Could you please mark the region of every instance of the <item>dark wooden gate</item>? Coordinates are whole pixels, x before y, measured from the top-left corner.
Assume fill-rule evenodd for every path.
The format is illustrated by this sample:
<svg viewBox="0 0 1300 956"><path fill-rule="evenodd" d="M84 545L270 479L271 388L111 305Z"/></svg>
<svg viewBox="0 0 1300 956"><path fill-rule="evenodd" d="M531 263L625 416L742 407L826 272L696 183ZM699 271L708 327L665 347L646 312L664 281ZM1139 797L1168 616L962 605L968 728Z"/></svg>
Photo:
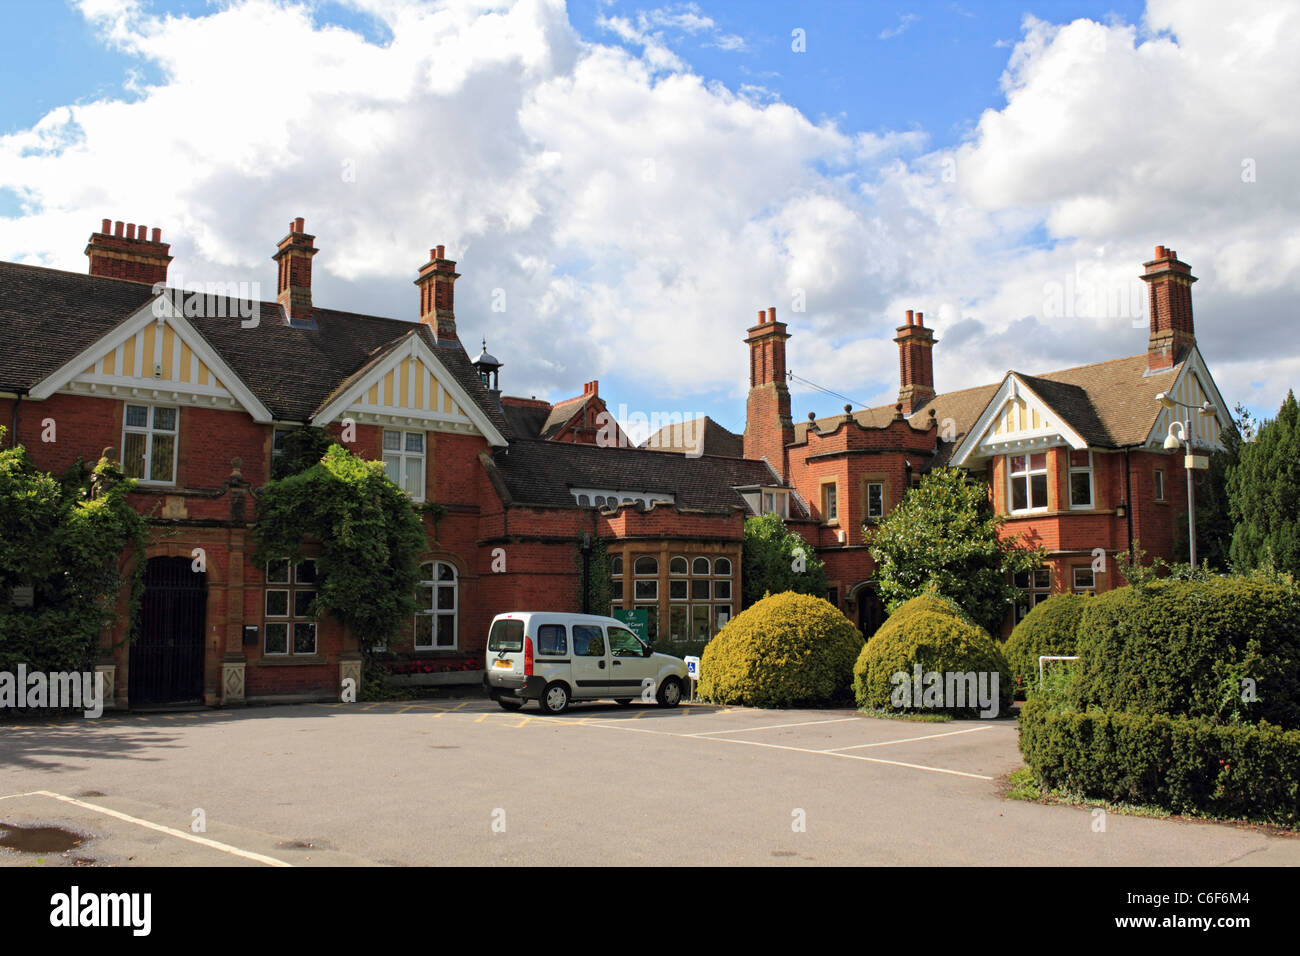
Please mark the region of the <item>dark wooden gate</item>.
<svg viewBox="0 0 1300 956"><path fill-rule="evenodd" d="M203 697L204 631L206 608L206 574L192 570L190 558L149 558L145 574L145 588L140 609L137 636L131 645L129 673L129 705L198 701Z"/></svg>

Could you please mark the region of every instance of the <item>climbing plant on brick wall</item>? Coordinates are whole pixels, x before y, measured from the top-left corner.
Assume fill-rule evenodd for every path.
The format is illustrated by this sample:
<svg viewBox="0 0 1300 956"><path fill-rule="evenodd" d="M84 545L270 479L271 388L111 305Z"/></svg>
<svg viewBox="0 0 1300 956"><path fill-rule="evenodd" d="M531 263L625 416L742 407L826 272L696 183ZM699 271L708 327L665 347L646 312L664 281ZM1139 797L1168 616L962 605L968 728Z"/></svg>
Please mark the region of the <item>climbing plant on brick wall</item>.
<svg viewBox="0 0 1300 956"><path fill-rule="evenodd" d="M22 663L31 671L91 671L98 656L98 632L116 623L119 599L126 582L131 584L126 606L128 626L132 621L142 593L145 533L145 520L128 504L127 495L136 483L123 475L117 463L102 459L93 468L79 460L60 477L36 468L22 446L0 450L0 671L13 671ZM0 444L6 431L0 426Z"/></svg>

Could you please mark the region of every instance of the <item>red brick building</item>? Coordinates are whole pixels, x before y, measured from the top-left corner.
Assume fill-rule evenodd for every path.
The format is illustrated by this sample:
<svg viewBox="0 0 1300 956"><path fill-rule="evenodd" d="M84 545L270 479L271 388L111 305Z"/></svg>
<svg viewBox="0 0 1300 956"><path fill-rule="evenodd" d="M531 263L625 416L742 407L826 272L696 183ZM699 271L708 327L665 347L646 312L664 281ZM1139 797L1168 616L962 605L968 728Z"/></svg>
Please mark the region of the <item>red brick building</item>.
<svg viewBox="0 0 1300 956"><path fill-rule="evenodd" d="M1187 518L1183 452L1163 449L1171 418L1190 420L1192 445L1201 450L1218 449L1221 429L1235 427L1197 345L1192 318L1190 269L1173 251L1158 245L1142 276L1149 288L1149 335L1145 353L1035 376L1009 370L999 383L948 393L936 393L933 371L934 334L920 312L908 311L895 339L900 354L900 389L897 404L793 424L785 375L786 328L769 309L748 332L752 374L744 439L745 456L765 458L807 503L812 518L800 529L826 562L832 598L869 636L883 614L872 580L873 565L860 528L882 517L927 470L948 464L986 476L996 510L1008 518L1005 529L1047 549L1047 566L1016 581L1026 595L1021 614L1044 596L1068 591L1095 592L1122 585L1112 557L1137 541L1149 555L1170 558ZM1196 409L1212 405L1210 413L1167 407L1161 395Z"/></svg>
<svg viewBox="0 0 1300 956"><path fill-rule="evenodd" d="M274 302L241 287L183 291L165 286L171 257L158 229L105 221L87 244L88 275L0 262L0 420L40 467L54 472L109 451L140 484L131 498L150 523L145 594L135 641L120 624L102 636L102 657L118 706L200 699L210 705L337 696L343 679L360 675L359 641L331 618L309 615L318 575L313 562L254 564L251 534L255 500L290 429L316 425L365 458L380 460L413 501L441 504L441 518L425 517L427 545L414 620L388 647L402 670L477 670L492 616L508 610L578 610L582 536L603 540L611 559L616 607L647 610L652 638L669 643L710 638L740 608L743 525L748 515L776 510L810 539L828 564L833 600L870 633L881 616L860 526L883 515L926 470L949 462L989 475L996 505L1052 554L1046 575L1023 582L1030 601L1051 591L1113 587L1113 572L1089 577L1096 547L1111 555L1136 537L1149 552L1168 554L1183 516L1181 457L1162 451L1168 413L1154 398L1162 391L1195 406L1208 399L1219 411L1194 423L1197 442L1212 447L1229 420L1196 345L1191 319L1189 269L1161 247L1146 269L1153 303L1149 349L1134 357L1036 377L1015 372L984 388L936 395L932 371L933 334L918 313L899 328L900 404L794 424L786 382L786 328L769 309L749 331L751 382L743 441L715 424L639 450L613 424L594 380L576 398L556 404L501 395L498 361L484 349L472 360L456 335L455 264L440 245L416 272L418 322L330 310L312 301L314 238L296 218L273 254L279 270Z"/></svg>
<svg viewBox="0 0 1300 956"><path fill-rule="evenodd" d="M424 518L428 539L416 614L407 633L390 643L402 671L478 670L491 617L520 609L575 609L579 600L579 548L583 534L603 540L612 559L617 602L646 609L655 639L708 639L737 609L746 489L780 484L763 462L634 449L609 418L593 380L578 398L557 404L501 397L496 376L501 364L485 351L472 361L457 338L454 301L455 265L438 246L417 272L418 322L335 311L313 302L311 272L316 242L297 218L272 256L279 265L275 301L260 301L246 289L182 290L165 287L171 257L158 229L105 221L88 243L89 275L0 263L0 419L41 469L61 471L79 458L94 462L105 448L140 485L131 498L151 526L140 632L130 643L122 625L103 635L102 667L110 673L118 705L200 699L209 704L337 696L343 679L359 676L359 641L328 616L317 621L308 611L318 578L314 562L253 564L251 530L255 499L287 432L305 425L321 426L355 453L387 464L390 477L417 502L438 502L442 515Z"/></svg>

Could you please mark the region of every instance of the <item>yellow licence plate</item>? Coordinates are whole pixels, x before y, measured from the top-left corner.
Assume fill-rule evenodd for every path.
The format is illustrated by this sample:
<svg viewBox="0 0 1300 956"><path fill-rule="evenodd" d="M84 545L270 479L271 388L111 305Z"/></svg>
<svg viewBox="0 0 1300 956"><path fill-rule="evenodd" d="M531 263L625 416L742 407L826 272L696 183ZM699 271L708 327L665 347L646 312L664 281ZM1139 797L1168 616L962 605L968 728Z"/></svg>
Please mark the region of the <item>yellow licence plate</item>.
<svg viewBox="0 0 1300 956"><path fill-rule="evenodd" d="M513 669L513 662L509 660L498 659L494 663L494 668Z"/></svg>

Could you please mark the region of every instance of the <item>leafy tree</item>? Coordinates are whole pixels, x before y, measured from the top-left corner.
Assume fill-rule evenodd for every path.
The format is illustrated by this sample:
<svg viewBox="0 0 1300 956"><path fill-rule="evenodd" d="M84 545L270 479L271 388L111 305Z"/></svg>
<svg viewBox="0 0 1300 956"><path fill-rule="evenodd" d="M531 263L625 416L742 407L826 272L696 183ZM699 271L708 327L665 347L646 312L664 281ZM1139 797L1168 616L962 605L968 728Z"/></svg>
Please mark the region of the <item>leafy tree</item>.
<svg viewBox="0 0 1300 956"><path fill-rule="evenodd" d="M146 524L126 498L136 481L123 475L117 463L102 459L92 469L80 460L58 478L35 467L22 445L0 451L0 671L12 671L20 664L41 671L84 671L92 669L98 656L99 631L116 623L123 584L131 580L126 621L129 633L142 594ZM30 607L13 606L11 596L14 587L32 587L33 601ZM0 426L0 443L7 431Z"/></svg>
<svg viewBox="0 0 1300 956"><path fill-rule="evenodd" d="M276 557L302 558L307 539L320 543L320 553L316 560L320 579L311 613L331 613L355 634L368 661L373 656L375 644L387 642L408 622L415 609L414 592L419 576L419 562L427 546L424 526L409 497L388 478L383 462L362 460L341 446L332 444L319 462L304 470L269 482L259 496L253 535L256 547L255 560L262 565Z"/></svg>
<svg viewBox="0 0 1300 956"><path fill-rule="evenodd" d="M1277 571L1300 575L1300 408L1292 390L1283 403L1276 418L1262 423L1254 440L1241 446L1238 464L1229 471L1227 485L1232 517L1236 522L1230 550L1231 563L1243 570L1270 564Z"/></svg>
<svg viewBox="0 0 1300 956"><path fill-rule="evenodd" d="M877 581L889 612L923 592L929 582L938 593L953 600L991 633L996 633L1007 612L1021 595L1011 581L1012 575L1042 565L1045 549L1025 547L1018 535L1004 536L999 531L1005 519L993 513L986 484L959 469L945 468L929 472L878 525L864 525L864 535L877 566Z"/></svg>
<svg viewBox="0 0 1300 956"><path fill-rule="evenodd" d="M824 598L828 587L824 564L809 544L799 535L787 530L780 516L772 513L746 519L742 549L743 605L749 607L769 593L773 595L790 591Z"/></svg>

